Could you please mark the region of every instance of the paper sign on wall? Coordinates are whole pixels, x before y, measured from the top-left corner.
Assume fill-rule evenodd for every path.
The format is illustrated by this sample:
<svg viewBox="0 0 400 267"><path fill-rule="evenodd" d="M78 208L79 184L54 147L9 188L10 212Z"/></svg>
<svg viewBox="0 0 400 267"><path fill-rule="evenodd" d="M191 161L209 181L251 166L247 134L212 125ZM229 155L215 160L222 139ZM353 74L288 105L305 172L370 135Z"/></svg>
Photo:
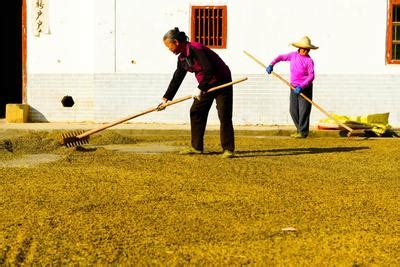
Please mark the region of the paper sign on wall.
<svg viewBox="0 0 400 267"><path fill-rule="evenodd" d="M32 13L33 21L33 32L35 36L40 36L41 33L50 34L49 23L49 12L48 4L49 0L34 0L33 3L33 15Z"/></svg>

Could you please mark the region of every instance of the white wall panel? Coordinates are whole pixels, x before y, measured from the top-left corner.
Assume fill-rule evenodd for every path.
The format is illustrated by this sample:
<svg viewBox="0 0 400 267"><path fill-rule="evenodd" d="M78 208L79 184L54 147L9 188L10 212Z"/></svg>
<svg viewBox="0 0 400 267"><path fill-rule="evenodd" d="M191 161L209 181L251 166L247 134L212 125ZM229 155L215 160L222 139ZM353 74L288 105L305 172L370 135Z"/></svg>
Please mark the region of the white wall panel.
<svg viewBox="0 0 400 267"><path fill-rule="evenodd" d="M244 55L243 50L247 50L266 64L279 54L295 50L289 44L307 34L320 49L311 52L316 67L315 100L328 110L339 114L356 115L384 112L391 112L390 120L396 125L400 125L399 103L400 65L385 65L386 44L387 0L308 0L304 1L290 0L253 0L249 1L235 0L172 0L168 1L116 0L65 0L49 1L49 16L50 34L32 35L32 10L33 0L27 0L27 27L28 102L34 109L32 118L40 118L39 113L53 121L109 121L147 108L157 103L165 91L176 66L177 56L172 54L163 44L162 37L170 29L177 26L190 36L190 5L228 5L228 32L227 49L215 49L229 66L235 78L250 76L249 80L236 88L234 112L236 124L292 124L288 111L287 88L273 77L267 77L264 70ZM186 103L170 109L167 113L158 113L142 117L138 121L165 122L188 122L188 108L190 104ZM194 75L189 73L176 97L189 94L196 85ZM78 104L72 109L60 107L60 99L65 94L72 95ZM288 78L289 64L281 62L274 70ZM315 108L312 113L312 123L316 123L323 116ZM218 123L216 114L210 112L210 122Z"/></svg>

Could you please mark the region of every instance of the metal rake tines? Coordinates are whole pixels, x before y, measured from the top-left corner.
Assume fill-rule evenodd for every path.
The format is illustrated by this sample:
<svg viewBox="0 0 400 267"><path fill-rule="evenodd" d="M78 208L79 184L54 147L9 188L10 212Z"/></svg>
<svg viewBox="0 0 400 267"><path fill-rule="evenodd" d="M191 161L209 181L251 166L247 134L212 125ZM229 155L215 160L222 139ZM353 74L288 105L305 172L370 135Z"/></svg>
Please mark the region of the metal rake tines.
<svg viewBox="0 0 400 267"><path fill-rule="evenodd" d="M83 133L83 131L77 131L68 133L62 135L62 143L67 147L74 147L83 145L89 143L89 136L87 136L80 138L76 137Z"/></svg>

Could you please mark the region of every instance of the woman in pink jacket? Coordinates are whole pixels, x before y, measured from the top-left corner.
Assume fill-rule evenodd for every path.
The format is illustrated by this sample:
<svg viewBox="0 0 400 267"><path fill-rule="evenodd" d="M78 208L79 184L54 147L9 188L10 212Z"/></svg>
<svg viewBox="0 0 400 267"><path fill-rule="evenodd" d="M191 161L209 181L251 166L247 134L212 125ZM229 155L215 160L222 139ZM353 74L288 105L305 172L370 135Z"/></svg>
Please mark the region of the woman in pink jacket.
<svg viewBox="0 0 400 267"><path fill-rule="evenodd" d="M291 43L292 46L298 48L298 50L287 54L280 55L274 59L266 69L267 73L270 74L273 70L273 66L280 61L290 61L290 82L295 88L295 90L291 90L290 95L290 115L298 131L290 136L298 138L307 138L309 131L309 121L312 104L299 95L301 93L312 99L313 86L313 81L315 77L314 70L314 63L312 59L309 55L310 49L318 49L318 47L312 45L309 37L305 36L297 42Z"/></svg>

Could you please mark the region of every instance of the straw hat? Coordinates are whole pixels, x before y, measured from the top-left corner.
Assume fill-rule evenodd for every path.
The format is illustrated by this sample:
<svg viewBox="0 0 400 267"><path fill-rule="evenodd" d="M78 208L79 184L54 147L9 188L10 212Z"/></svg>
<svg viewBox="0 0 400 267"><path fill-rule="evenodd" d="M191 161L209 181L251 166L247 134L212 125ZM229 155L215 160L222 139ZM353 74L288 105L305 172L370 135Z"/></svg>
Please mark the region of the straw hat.
<svg viewBox="0 0 400 267"><path fill-rule="evenodd" d="M298 48L311 49L318 49L318 47L311 44L311 41L309 37L308 36L304 36L297 42L291 43L291 45Z"/></svg>

